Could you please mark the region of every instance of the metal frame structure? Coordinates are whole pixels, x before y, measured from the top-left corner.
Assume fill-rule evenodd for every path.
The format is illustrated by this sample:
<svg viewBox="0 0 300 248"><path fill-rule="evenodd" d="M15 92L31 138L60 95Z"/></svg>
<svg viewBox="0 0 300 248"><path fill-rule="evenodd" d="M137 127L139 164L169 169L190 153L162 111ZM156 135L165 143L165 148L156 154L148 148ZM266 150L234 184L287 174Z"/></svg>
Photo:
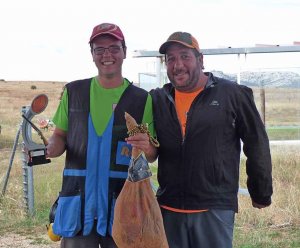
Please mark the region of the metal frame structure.
<svg viewBox="0 0 300 248"><path fill-rule="evenodd" d="M230 47L226 48L222 48L202 49L201 52L205 55L232 55L237 54L239 62L240 60L240 56L245 54L245 61L247 54L270 53L279 53L296 52L300 52L300 45L298 42L294 42L295 45L284 46L276 45L263 45L252 47L248 47L234 48ZM164 67L164 55L159 53L158 51L136 50L132 53L134 58L156 57L157 61L156 66L156 73L158 85L161 85L161 74ZM240 81L240 69L237 76L238 84Z"/></svg>
<svg viewBox="0 0 300 248"><path fill-rule="evenodd" d="M202 49L201 52L205 55L212 55L233 54L242 54L263 53L273 53L294 52L300 52L300 45L282 46L277 45L275 46L268 46L254 47L234 48L230 47L226 48L222 48ZM163 57L165 56L157 51L135 50L133 53L133 57Z"/></svg>

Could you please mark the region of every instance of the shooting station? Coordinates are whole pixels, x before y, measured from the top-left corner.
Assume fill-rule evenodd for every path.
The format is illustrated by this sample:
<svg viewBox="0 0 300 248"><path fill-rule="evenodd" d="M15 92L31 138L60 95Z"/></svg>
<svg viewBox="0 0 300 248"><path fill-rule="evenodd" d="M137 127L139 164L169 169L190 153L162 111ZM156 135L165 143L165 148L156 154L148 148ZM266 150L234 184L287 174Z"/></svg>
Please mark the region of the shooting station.
<svg viewBox="0 0 300 248"><path fill-rule="evenodd" d="M15 138L13 147L12 152L10 157L9 166L5 177L2 191L2 195L5 194L15 154L19 140L20 133L22 133L23 142L22 143L22 160L23 178L23 182L24 200L26 209L29 215L34 215L34 193L33 174L33 170L32 166L42 164L51 163L50 159L46 158L46 146L48 143L46 139L43 134L37 126L31 122L33 117L43 112L48 104L48 97L44 94L40 94L35 97L32 102L30 106L23 106L21 109L21 122ZM32 128L37 132L41 139L43 143L38 143L32 140Z"/></svg>

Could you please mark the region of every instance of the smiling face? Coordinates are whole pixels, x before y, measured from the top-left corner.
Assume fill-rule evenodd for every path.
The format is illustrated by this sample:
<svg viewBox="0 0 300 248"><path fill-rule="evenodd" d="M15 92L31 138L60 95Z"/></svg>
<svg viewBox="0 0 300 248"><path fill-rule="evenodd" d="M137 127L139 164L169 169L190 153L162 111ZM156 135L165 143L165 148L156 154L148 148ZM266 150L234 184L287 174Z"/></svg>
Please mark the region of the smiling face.
<svg viewBox="0 0 300 248"><path fill-rule="evenodd" d="M168 46L166 53L167 74L171 82L177 90L184 92L192 92L197 90L203 86L201 82L201 78L203 73L202 69L203 67L203 58L202 54L196 56L196 54L193 49L189 48L177 43L173 43Z"/></svg>
<svg viewBox="0 0 300 248"><path fill-rule="evenodd" d="M123 61L126 57L126 47L123 47L121 41L110 35L102 35L94 39L91 47L91 51L94 63L98 69L98 73L100 78L112 79L118 77L122 77L122 67ZM99 51L103 50L103 48L111 48L109 49L104 49L104 53Z"/></svg>

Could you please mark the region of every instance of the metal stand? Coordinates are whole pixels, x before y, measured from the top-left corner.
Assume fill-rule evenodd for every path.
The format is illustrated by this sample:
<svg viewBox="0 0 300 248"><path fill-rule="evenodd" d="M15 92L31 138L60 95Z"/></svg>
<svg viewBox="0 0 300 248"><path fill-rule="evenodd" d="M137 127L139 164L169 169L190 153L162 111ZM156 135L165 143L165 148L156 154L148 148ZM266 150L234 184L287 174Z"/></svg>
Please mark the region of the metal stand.
<svg viewBox="0 0 300 248"><path fill-rule="evenodd" d="M33 168L28 166L27 161L27 156L28 156L25 150L24 149L24 142L22 142L22 160L23 178L23 182L24 202L27 213L31 216L35 215L34 208L34 196L33 175ZM22 119L22 121L16 135L12 151L6 176L4 180L4 183L2 191L2 195L5 195L9 177L13 163L14 158L18 142L22 127L23 121ZM25 114L26 112L29 108L29 106L23 106L21 110L22 114ZM28 136L31 137L31 129L28 129Z"/></svg>
<svg viewBox="0 0 300 248"><path fill-rule="evenodd" d="M25 144L26 143L22 142L22 159L23 177L23 181L24 201L27 212L30 216L34 216L34 195L33 176L33 168L29 166L28 165L28 156L26 151L25 150ZM30 106L23 106L22 109L22 114L24 114L28 111L29 107ZM32 135L32 129L30 128L28 129L27 130L27 134L30 139L31 139Z"/></svg>
<svg viewBox="0 0 300 248"><path fill-rule="evenodd" d="M34 206L34 197L33 174L33 170L32 166L35 165L49 163L52 161L46 157L46 147L48 142L38 127L30 121L34 116L44 111L48 103L48 99L47 95L43 94L38 94L32 101L31 106L23 106L21 110L22 116L23 118L19 129L16 136L10 161L2 192L2 195L4 195L6 190L7 185L9 176L11 169L20 133L22 132L23 139L22 146L22 160L24 195L24 200L27 212L31 216L35 215ZM39 144L35 143L32 139L32 128L35 129L42 140L44 144Z"/></svg>

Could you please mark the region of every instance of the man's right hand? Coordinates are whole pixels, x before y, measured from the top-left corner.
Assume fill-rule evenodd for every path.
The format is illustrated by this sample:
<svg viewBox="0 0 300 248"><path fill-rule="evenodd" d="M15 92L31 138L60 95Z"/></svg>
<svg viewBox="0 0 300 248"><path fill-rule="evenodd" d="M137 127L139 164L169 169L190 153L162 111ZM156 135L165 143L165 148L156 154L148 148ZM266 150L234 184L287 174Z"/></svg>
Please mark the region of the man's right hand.
<svg viewBox="0 0 300 248"><path fill-rule="evenodd" d="M149 139L149 136L145 133L139 133L133 136L129 136L126 140L127 143L132 145L134 147L143 151L148 161L149 162L151 163L155 161L157 157L157 148L154 147L151 143Z"/></svg>
<svg viewBox="0 0 300 248"><path fill-rule="evenodd" d="M55 129L52 136L50 137L48 141L48 145L46 146L47 152L47 157L51 158L56 157L57 157L63 154L66 148L66 132L58 128L55 128Z"/></svg>

